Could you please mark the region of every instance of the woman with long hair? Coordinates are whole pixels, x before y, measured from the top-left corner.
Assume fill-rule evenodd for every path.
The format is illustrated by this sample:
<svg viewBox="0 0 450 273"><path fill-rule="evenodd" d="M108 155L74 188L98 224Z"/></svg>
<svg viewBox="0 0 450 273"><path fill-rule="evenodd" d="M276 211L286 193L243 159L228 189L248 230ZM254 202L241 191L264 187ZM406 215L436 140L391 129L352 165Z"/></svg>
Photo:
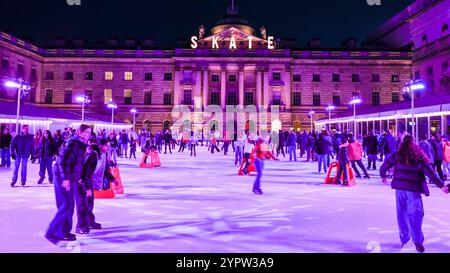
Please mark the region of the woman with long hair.
<svg viewBox="0 0 450 273"><path fill-rule="evenodd" d="M397 152L392 155L388 160L384 162L380 169L380 173L383 183L387 183L387 174L388 170L394 167L394 173L391 187L396 190L397 221L400 233L400 240L403 247L411 238L418 252L423 253L425 250L423 245L424 237L422 230L422 225L424 212L421 194L428 196L430 193L427 185L425 176L429 177L431 181L445 193L449 192L448 186L444 186L443 182L437 175L430 163L430 159L425 154L419 146L413 142L413 137L407 134L404 138Z"/></svg>
<svg viewBox="0 0 450 273"><path fill-rule="evenodd" d="M48 177L51 184L53 184L53 176L52 165L54 157L56 156L58 151L56 147L55 141L54 141L51 133L49 130L45 130L42 137L38 147L38 154L40 158L40 169L39 174L40 178L37 183L41 185L45 178L45 171L47 170Z"/></svg>

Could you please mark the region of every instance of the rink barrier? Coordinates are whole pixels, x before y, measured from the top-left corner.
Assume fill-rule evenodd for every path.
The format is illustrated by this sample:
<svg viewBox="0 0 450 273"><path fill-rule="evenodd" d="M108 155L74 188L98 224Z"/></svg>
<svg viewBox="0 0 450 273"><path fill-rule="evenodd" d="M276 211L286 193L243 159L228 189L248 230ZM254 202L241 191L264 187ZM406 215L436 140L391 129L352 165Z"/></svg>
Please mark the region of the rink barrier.
<svg viewBox="0 0 450 273"><path fill-rule="evenodd" d="M153 150L150 154L148 153L143 153L140 164L139 165L140 168L149 168L160 167L161 165L161 164L158 152L154 151ZM146 163L148 158L150 158L150 163Z"/></svg>
<svg viewBox="0 0 450 273"><path fill-rule="evenodd" d="M325 185L326 184L331 184L335 185L335 181L339 170L339 162L337 161L331 163L328 169L327 174L324 180ZM354 174L353 170L350 164L346 164L347 173L348 177L348 181L349 185L347 186L355 186L356 184L356 178ZM339 180L342 182L343 178L343 173ZM332 171L335 170L334 176L331 176Z"/></svg>

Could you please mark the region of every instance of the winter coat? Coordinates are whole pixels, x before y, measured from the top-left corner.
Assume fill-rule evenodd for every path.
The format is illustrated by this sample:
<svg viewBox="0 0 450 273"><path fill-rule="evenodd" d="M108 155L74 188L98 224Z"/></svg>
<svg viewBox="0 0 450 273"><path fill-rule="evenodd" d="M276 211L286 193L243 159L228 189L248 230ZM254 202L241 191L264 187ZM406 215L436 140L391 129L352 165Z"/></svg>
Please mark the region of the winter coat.
<svg viewBox="0 0 450 273"><path fill-rule="evenodd" d="M108 137L107 139L110 144L110 147L113 149L118 148L118 142L116 137Z"/></svg>
<svg viewBox="0 0 450 273"><path fill-rule="evenodd" d="M288 137L287 146L296 146L297 141L297 137L295 133L294 132L290 132L292 133L289 133Z"/></svg>
<svg viewBox="0 0 450 273"><path fill-rule="evenodd" d="M128 144L130 140L129 137L126 133L122 133L120 136L120 142L123 146L123 144Z"/></svg>
<svg viewBox="0 0 450 273"><path fill-rule="evenodd" d="M0 148L2 148L9 149L11 144L12 138L11 134L9 133L7 134L2 134L0 138Z"/></svg>
<svg viewBox="0 0 450 273"><path fill-rule="evenodd" d="M368 136L367 139L366 150L367 148L367 154L371 155L378 154L378 141L376 136Z"/></svg>
<svg viewBox="0 0 450 273"><path fill-rule="evenodd" d="M339 163L339 164L348 163L349 163L348 151L347 146L343 145L342 144L339 148L336 159Z"/></svg>
<svg viewBox="0 0 450 273"><path fill-rule="evenodd" d="M99 156L98 152L96 151L92 151L86 155L83 166L80 183L82 187L85 191L93 189L94 185L93 184L93 176L97 167ZM110 169L111 167L109 162L107 159L104 172L104 177L109 183L115 180L115 178L112 174Z"/></svg>
<svg viewBox="0 0 450 273"><path fill-rule="evenodd" d="M11 155L15 155L20 158L29 158L30 156L35 154L34 136L31 134L24 135L23 133L19 133L21 134L15 136L12 140L11 145Z"/></svg>
<svg viewBox="0 0 450 273"><path fill-rule="evenodd" d="M54 174L59 177L61 182L65 180L69 180L74 183L78 182L81 178L84 162L84 158L87 146L86 144L82 142L78 136L76 136L69 139L66 144L62 149L58 158L53 168Z"/></svg>
<svg viewBox="0 0 450 273"><path fill-rule="evenodd" d="M351 143L349 140L348 150L348 154L350 162L351 161L361 160L362 158L363 148L361 143L357 141L353 140Z"/></svg>
<svg viewBox="0 0 450 273"><path fill-rule="evenodd" d="M431 164L434 164L434 151L432 145L427 141L420 141L419 144L419 146L425 154L430 160Z"/></svg>
<svg viewBox="0 0 450 273"><path fill-rule="evenodd" d="M329 152L329 148L331 145L331 143L326 139L322 136L320 136L318 140L316 142L316 148L317 154L322 155L327 155Z"/></svg>
<svg viewBox="0 0 450 273"><path fill-rule="evenodd" d="M441 143L435 139L432 139L431 142L432 148L433 146L434 156L434 161L441 160L445 159L444 158L443 148Z"/></svg>
<svg viewBox="0 0 450 273"><path fill-rule="evenodd" d="M450 142L446 141L443 145L444 161L446 162L450 162Z"/></svg>
<svg viewBox="0 0 450 273"><path fill-rule="evenodd" d="M384 153L385 154L392 154L396 152L397 148L397 142L395 138L390 134L387 134L382 138L381 143L380 145L382 150Z"/></svg>
<svg viewBox="0 0 450 273"><path fill-rule="evenodd" d="M38 150L38 154L43 158L51 158L56 155L57 155L58 150L57 150L55 142L53 140L49 140L43 139L42 140L39 145Z"/></svg>
<svg viewBox="0 0 450 273"><path fill-rule="evenodd" d="M425 176L426 176L441 189L444 185L434 170L431 165L421 161L417 161L410 165L402 164L400 161L400 157L398 152L396 152L383 163L380 169L380 176L386 179L388 170L394 167L394 172L393 179L391 185L392 189L396 189L420 193L429 196L429 191L426 180Z"/></svg>

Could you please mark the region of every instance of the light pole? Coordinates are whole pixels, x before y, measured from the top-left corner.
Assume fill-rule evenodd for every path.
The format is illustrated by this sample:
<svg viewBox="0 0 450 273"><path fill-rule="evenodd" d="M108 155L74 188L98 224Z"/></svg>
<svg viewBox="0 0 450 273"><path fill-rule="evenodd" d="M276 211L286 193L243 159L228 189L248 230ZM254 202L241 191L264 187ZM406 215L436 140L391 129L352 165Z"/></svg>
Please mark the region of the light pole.
<svg viewBox="0 0 450 273"><path fill-rule="evenodd" d="M6 81L4 85L7 87L14 88L18 88L17 96L17 100L16 119L16 136L19 132L19 124L20 108L20 104L22 93L22 91L28 91L32 88L31 87L28 83L25 83L20 77L17 82L15 81Z"/></svg>
<svg viewBox="0 0 450 273"><path fill-rule="evenodd" d="M354 97L350 102L353 106L353 111L354 115L353 116L354 130L353 134L354 134L355 139L357 139L357 132L356 115L356 105L361 103L362 102L360 98L356 97Z"/></svg>
<svg viewBox="0 0 450 273"><path fill-rule="evenodd" d="M114 110L118 108L117 103L116 103L112 101L110 101L107 105L107 107L111 109L112 110L111 123L113 126L114 124Z"/></svg>
<svg viewBox="0 0 450 273"><path fill-rule="evenodd" d="M308 114L310 115L311 121L311 135L313 132L313 116L315 113L314 109L313 111L312 109Z"/></svg>
<svg viewBox="0 0 450 273"><path fill-rule="evenodd" d="M85 109L86 104L90 103L90 100L88 96L84 95L79 95L81 96L77 96L76 99L77 102L82 103L82 123L84 123Z"/></svg>
<svg viewBox="0 0 450 273"><path fill-rule="evenodd" d="M133 130L136 131L135 124L136 126L136 119L137 109L135 108L131 109L130 111L133 115Z"/></svg>
<svg viewBox="0 0 450 273"><path fill-rule="evenodd" d="M334 105L330 105L325 109L328 111L329 121L328 126L328 130L331 131L331 111L334 110L335 110L335 106Z"/></svg>
<svg viewBox="0 0 450 273"><path fill-rule="evenodd" d="M412 137L413 135L415 142L418 139L416 130L415 111L414 106L415 108L414 101L414 91L425 90L426 87L423 81L419 79L420 80L412 80L405 84L403 88L403 92L405 93L409 93L410 94L411 102L411 108L412 128ZM407 129L407 125L406 123L406 127Z"/></svg>

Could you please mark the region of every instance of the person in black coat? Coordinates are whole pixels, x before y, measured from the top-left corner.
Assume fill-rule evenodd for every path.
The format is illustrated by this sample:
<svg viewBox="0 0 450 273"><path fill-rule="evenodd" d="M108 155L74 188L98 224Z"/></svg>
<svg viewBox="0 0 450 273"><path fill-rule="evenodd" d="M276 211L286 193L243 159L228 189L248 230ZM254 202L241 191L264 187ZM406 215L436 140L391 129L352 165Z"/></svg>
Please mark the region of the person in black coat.
<svg viewBox="0 0 450 273"><path fill-rule="evenodd" d="M75 207L74 192L76 185L81 178L84 164L84 159L88 141L91 135L92 127L83 124L78 131L78 134L67 141L67 143L62 150L53 168L55 193L57 207L58 211L50 224L45 236L49 241L55 244L61 241L72 241L76 240L76 235L71 233L73 221L73 216Z"/></svg>
<svg viewBox="0 0 450 273"><path fill-rule="evenodd" d="M424 214L423 204L421 194L428 196L430 195L425 176L429 177L432 182L445 193L448 193L449 189L436 174L432 167L428 158L424 153L419 146L414 143L412 136L407 135L404 138L399 150L384 162L380 169L380 175L383 179L383 183L387 183L387 174L388 170L394 167L394 173L391 187L396 190L396 201L398 226L400 231L400 240L403 247L411 238L416 247L417 251L421 253L425 251L423 244L424 240L422 229L422 225Z"/></svg>
<svg viewBox="0 0 450 273"><path fill-rule="evenodd" d="M371 170L371 166L375 171L376 169L376 165L378 150L378 140L376 136L374 135L373 130L370 130L366 143L366 147L368 158L368 165L367 170Z"/></svg>
<svg viewBox="0 0 450 273"><path fill-rule="evenodd" d="M348 143L347 138L342 139L342 143L339 147L339 148L336 159L339 163L339 169L336 177L335 184L341 184L341 183L340 179L343 174L343 185L348 185L348 183L347 164L350 162L348 156Z"/></svg>
<svg viewBox="0 0 450 273"><path fill-rule="evenodd" d="M34 135L29 134L29 126L25 124L22 127L22 131L13 138L11 144L11 156L15 163L11 185L11 187L14 187L18 179L18 171L21 164L21 185L25 186L27 178L27 167L29 158L35 155Z"/></svg>
<svg viewBox="0 0 450 273"><path fill-rule="evenodd" d="M54 157L56 156L58 151L57 149L51 133L49 130L45 130L42 138L39 145L38 150L39 157L41 158L40 163L40 169L39 174L40 178L37 183L42 184L45 178L45 171L47 170L48 177L51 184L53 184L53 175L52 166Z"/></svg>
<svg viewBox="0 0 450 273"><path fill-rule="evenodd" d="M441 138L440 138L439 134L435 133L431 139L431 144L433 149L434 155L434 166L441 180L444 180L444 176L442 168L443 159L444 157L443 150L443 146L441 142Z"/></svg>
<svg viewBox="0 0 450 273"><path fill-rule="evenodd" d="M11 164L11 158L10 147L12 139L12 137L10 133L9 132L9 128L5 128L0 138L1 158L1 165L0 167L7 166L5 167L10 168Z"/></svg>
<svg viewBox="0 0 450 273"><path fill-rule="evenodd" d="M168 128L164 134L164 137L163 137L165 144L165 150L164 154L167 154L167 147L169 147L169 151L171 155L172 153L171 145L172 137L171 133Z"/></svg>

